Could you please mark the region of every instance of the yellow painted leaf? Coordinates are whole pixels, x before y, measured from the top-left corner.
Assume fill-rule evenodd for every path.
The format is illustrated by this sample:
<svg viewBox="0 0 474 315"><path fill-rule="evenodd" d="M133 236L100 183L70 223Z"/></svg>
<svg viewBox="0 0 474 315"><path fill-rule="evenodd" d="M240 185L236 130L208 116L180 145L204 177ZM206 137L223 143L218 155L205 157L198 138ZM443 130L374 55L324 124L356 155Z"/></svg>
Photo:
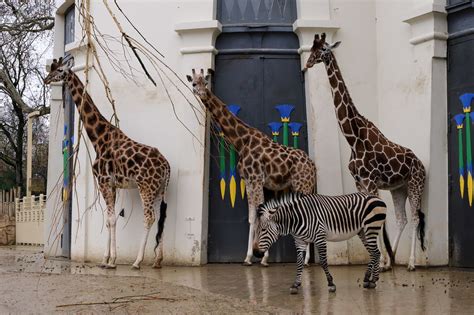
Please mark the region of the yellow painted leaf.
<svg viewBox="0 0 474 315"><path fill-rule="evenodd" d="M232 208L234 208L235 204L236 194L236 181L234 176L232 176L230 180L230 184L229 187L231 203Z"/></svg>

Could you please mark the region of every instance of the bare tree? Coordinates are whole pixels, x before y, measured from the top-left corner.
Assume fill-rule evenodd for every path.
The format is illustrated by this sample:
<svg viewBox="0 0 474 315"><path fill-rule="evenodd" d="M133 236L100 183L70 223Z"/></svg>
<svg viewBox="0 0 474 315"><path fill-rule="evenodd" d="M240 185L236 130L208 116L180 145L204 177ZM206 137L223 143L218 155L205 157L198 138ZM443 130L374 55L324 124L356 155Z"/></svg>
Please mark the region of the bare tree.
<svg viewBox="0 0 474 315"><path fill-rule="evenodd" d="M52 29L54 25L53 10L53 1L20 1L5 0L0 2L0 136L0 160L7 166L14 170L15 176L15 185L24 187L24 179L23 172L25 144L25 130L28 113L38 110L41 115L47 115L51 111L48 105L49 91L41 82L45 74L44 64L46 52L50 50L52 39Z"/></svg>

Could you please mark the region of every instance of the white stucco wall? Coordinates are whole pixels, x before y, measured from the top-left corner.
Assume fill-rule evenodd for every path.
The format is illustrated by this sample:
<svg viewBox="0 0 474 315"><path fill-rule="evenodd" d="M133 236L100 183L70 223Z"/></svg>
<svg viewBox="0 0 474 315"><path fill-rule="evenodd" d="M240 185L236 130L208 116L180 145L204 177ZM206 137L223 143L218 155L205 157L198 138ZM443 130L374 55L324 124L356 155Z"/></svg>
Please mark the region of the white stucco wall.
<svg viewBox="0 0 474 315"><path fill-rule="evenodd" d="M377 0L297 0L298 17L293 27L300 40L302 63L306 61L315 32L327 32L329 40L343 42L335 53L352 97L361 113L374 122L389 139L412 149L423 162L429 172L423 204L427 219L427 252L417 254L417 264L443 265L448 263L447 210L446 96L445 40L446 20L440 0L397 1ZM164 235L165 263L188 264L201 264L206 262L208 176L206 146L206 128L198 124L188 104L173 91L177 115L199 138L195 140L177 120L162 87L155 88L143 76L138 76L139 86L115 73L107 62L102 63L108 75L122 130L135 140L157 147L168 159L173 170L167 198L168 214ZM149 40L166 56L165 61L184 79L191 68L213 68L214 43L221 27L215 19L215 4L213 0L177 1L142 1L120 1L125 11ZM350 150L338 127L326 73L322 64L305 73L305 81L310 156L315 160L318 170L318 191L326 195L355 192L355 186L347 168ZM83 147L79 153L80 171L77 181L77 199L74 203L72 259L100 261L105 246L106 232L100 207L83 212L95 200L91 171L86 152ZM119 217L117 227L118 263L134 261L143 226L141 204L137 190L118 194L116 212L125 207L125 218ZM358 263L366 260L366 254L358 238L348 242L329 244L330 263ZM49 192L61 172L61 156L59 150L62 133L51 134L50 149ZM90 92L97 106L107 118L112 112L97 74L91 73ZM92 14L103 33L116 35L117 31L101 2L92 1ZM410 228L408 224L401 240L397 258L399 263L406 263L409 255ZM77 70L85 65L84 47L78 47L79 42L67 47L75 57ZM389 234L394 237L395 223L390 195L382 192L382 196L389 205ZM63 54L61 14L58 16L55 55ZM58 116L60 93L57 86L53 90L52 117ZM151 235L146 256L150 262L154 243ZM132 35L136 35L118 14L123 27ZM48 203L48 216L52 217L54 197ZM53 132L57 120L53 117L51 123ZM77 40L81 38L81 31L76 31Z"/></svg>

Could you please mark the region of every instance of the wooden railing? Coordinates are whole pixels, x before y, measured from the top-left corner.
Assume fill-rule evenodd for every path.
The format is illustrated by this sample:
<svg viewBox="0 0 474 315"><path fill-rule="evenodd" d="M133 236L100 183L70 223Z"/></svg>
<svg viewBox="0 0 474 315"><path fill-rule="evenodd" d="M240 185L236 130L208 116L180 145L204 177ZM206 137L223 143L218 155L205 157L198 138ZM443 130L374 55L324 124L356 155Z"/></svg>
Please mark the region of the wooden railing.
<svg viewBox="0 0 474 315"><path fill-rule="evenodd" d="M9 190L0 190L0 215L7 215L12 218L15 216L15 200L20 197L20 188L13 188Z"/></svg>

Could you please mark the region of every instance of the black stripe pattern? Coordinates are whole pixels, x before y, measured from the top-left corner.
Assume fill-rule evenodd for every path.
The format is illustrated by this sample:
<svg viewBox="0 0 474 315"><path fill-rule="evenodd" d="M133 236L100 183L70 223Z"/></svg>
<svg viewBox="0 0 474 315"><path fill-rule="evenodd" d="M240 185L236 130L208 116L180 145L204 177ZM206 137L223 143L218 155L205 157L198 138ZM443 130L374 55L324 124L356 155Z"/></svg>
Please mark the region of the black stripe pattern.
<svg viewBox="0 0 474 315"><path fill-rule="evenodd" d="M283 196L279 199L270 200L258 208L257 219L253 248L255 256L260 257L277 240L280 235L293 235L297 250L297 273L295 282L290 289L291 294L297 293L301 283L305 252L307 243L314 243L319 255L319 260L327 278L329 291L333 292L337 289L328 270L327 257L327 241L342 241L350 239L355 235L359 236L370 255L370 261L364 277L364 288L375 288L379 275L379 263L380 253L377 243L377 238L384 225L386 216L386 204L378 197L363 193L359 193L337 196L327 196L315 194L304 195L297 193L291 193Z"/></svg>

